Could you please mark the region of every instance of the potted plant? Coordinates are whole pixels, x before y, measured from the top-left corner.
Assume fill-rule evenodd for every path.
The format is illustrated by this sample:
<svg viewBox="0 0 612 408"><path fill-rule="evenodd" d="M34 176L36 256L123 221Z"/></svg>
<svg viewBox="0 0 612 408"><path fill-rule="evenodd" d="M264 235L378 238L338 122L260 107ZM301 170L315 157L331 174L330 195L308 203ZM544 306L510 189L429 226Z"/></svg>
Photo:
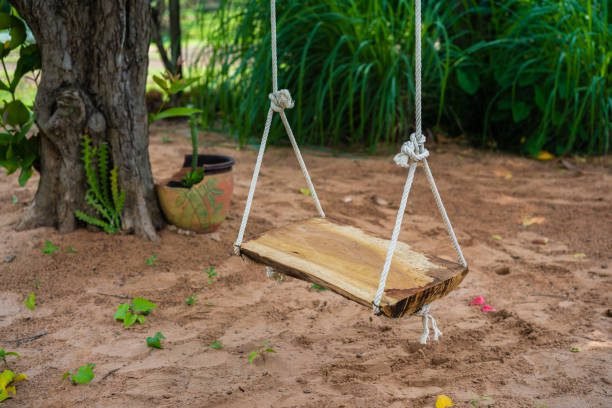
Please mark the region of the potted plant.
<svg viewBox="0 0 612 408"><path fill-rule="evenodd" d="M233 177L232 168L234 164L234 159L228 156L199 154L198 126L195 115L201 111L184 107L158 111L151 119L155 119L189 115L189 121L192 149L192 154L186 155L182 168L167 181L156 185L156 191L162 212L169 223L183 229L198 232L211 232L216 230L226 218L229 208L233 191ZM193 84L193 79L187 80L178 79L166 74L164 78L154 77L154 79L166 94L170 96L186 88L185 83Z"/></svg>
<svg viewBox="0 0 612 408"><path fill-rule="evenodd" d="M192 155L185 155L185 161L181 170L165 183L156 185L156 189L161 208L168 222L180 228L198 232L211 232L216 230L226 218L228 212L233 191L233 179L232 168L235 162L231 157L218 155L198 155L198 132L195 118L191 117L190 121L192 148Z"/></svg>

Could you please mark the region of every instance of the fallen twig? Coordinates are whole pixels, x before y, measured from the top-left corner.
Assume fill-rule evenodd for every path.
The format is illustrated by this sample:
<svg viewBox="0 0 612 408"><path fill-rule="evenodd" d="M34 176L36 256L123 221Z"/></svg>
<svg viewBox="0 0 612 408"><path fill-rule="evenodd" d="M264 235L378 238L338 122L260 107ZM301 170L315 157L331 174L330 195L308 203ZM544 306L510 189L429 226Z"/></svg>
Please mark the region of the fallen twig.
<svg viewBox="0 0 612 408"><path fill-rule="evenodd" d="M125 295L119 295L96 292L96 294L103 296L113 297L121 299L126 299L131 300L133 297Z"/></svg>
<svg viewBox="0 0 612 408"><path fill-rule="evenodd" d="M538 293L534 293L529 296L542 297L548 297L561 299L566 300L568 300L568 297L566 296L551 294Z"/></svg>
<svg viewBox="0 0 612 408"><path fill-rule="evenodd" d="M124 367L119 367L114 369L113 369L108 372L103 376L101 380L104 380Z"/></svg>
<svg viewBox="0 0 612 408"><path fill-rule="evenodd" d="M3 342L8 343L14 343L17 345L15 346L20 346L22 344L28 343L38 339L48 334L48 332L41 332L41 333L28 337L20 338L13 340L3 340Z"/></svg>

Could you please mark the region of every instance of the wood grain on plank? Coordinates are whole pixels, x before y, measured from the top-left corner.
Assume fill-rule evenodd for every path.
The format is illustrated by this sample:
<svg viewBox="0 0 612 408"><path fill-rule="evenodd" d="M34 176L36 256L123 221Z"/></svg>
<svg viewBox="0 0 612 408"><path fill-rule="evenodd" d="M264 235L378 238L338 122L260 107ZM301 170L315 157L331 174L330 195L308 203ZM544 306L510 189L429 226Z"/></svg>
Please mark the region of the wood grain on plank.
<svg viewBox="0 0 612 408"><path fill-rule="evenodd" d="M370 307L377 288L389 241L369 235L354 227L340 225L328 219L314 218L269 231L256 238L245 243L240 247L243 254L254 260L276 268L284 273L325 286L356 302ZM383 313L390 317L400 317L405 314L412 314L425 304L442 297L457 287L467 273L467 269L457 264L411 250L407 244L398 242L381 305Z"/></svg>

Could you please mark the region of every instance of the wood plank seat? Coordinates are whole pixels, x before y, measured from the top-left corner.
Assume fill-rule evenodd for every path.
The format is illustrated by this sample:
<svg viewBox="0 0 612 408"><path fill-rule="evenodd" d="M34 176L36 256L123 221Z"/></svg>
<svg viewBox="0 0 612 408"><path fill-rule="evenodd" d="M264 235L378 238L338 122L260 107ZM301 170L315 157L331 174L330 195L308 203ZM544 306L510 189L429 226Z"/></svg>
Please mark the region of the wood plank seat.
<svg viewBox="0 0 612 408"><path fill-rule="evenodd" d="M369 235L357 228L341 225L328 219L313 218L307 220L272 230L242 244L241 253L256 261L272 267L283 273L324 286L348 298L365 306L371 307L377 288L389 241ZM389 317L398 317L416 312L425 304L444 296L456 288L467 274L468 269L456 263L413 251L407 244L398 242L381 305L382 312Z"/></svg>

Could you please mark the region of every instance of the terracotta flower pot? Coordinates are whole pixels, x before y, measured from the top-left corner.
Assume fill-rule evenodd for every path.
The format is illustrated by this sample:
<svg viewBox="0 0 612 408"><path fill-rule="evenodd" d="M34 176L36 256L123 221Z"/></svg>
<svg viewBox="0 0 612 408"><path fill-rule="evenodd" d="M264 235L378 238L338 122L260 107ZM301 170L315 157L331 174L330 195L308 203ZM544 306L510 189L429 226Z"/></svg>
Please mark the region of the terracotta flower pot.
<svg viewBox="0 0 612 408"><path fill-rule="evenodd" d="M235 162L231 157L216 155L198 155L198 167L204 166L204 180L190 188L183 187L181 181L185 174L191 170L191 155L187 155L182 169L171 178L168 182L156 185L156 189L161 208L168 222L180 228L197 232L214 232L226 218L229 208L233 191L233 177L232 168Z"/></svg>

